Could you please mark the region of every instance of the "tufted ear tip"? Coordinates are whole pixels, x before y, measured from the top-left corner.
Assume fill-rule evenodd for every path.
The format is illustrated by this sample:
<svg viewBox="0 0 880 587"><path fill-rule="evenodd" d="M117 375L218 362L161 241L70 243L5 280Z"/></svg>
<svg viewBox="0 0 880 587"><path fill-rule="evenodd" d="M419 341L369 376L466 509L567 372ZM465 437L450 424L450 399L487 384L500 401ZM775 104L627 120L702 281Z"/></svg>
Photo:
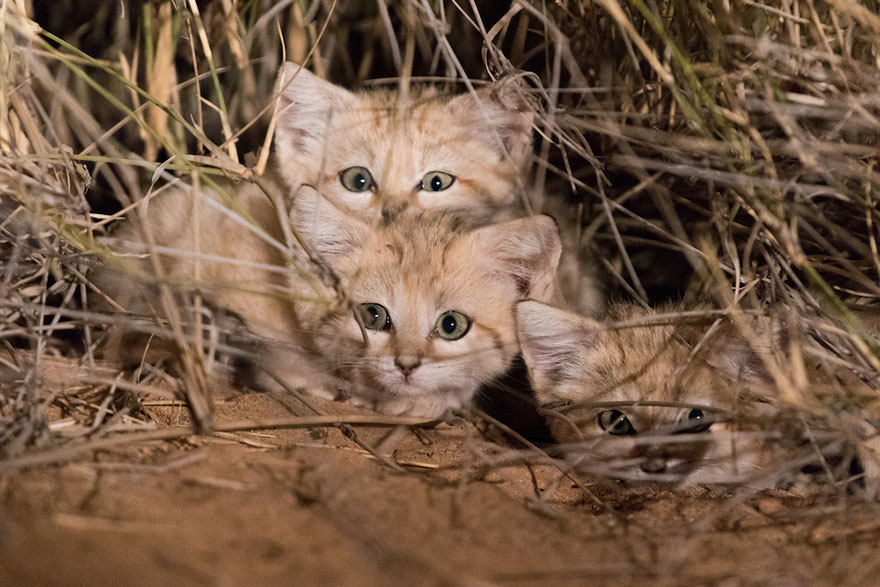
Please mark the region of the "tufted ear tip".
<svg viewBox="0 0 880 587"><path fill-rule="evenodd" d="M522 234L526 241L525 245L533 247L534 264L526 296L541 301L548 301L552 296L556 274L562 253L562 244L558 226L552 217L545 215L536 215L520 220L528 224Z"/></svg>
<svg viewBox="0 0 880 587"><path fill-rule="evenodd" d="M555 221L548 216L536 215L503 223L485 226L476 230L469 235L469 245L474 251L478 251L481 262L485 263L488 270L513 284L519 300L530 298L545 302L551 297L556 273L562 249L561 241Z"/></svg>
<svg viewBox="0 0 880 587"><path fill-rule="evenodd" d="M301 86L308 84L331 84L314 74L303 65L290 61L286 61L281 66L277 80L278 88L282 93L286 92L292 84L297 84Z"/></svg>
<svg viewBox="0 0 880 587"><path fill-rule="evenodd" d="M521 76L511 75L506 75L486 88L492 98L511 112L518 112L529 116L529 118L533 118L537 106L533 98L528 92L522 80Z"/></svg>
<svg viewBox="0 0 880 587"><path fill-rule="evenodd" d="M735 321L728 317L723 320L718 328L702 345L701 355L707 363L728 379L753 387L758 388L771 384L773 380L764 359L783 365L787 364L793 335L797 339L796 325L784 320L784 314L772 314L768 316L745 316L739 327Z"/></svg>
<svg viewBox="0 0 880 587"><path fill-rule="evenodd" d="M298 69L305 69L301 65L291 61L287 61L282 63L278 78L278 84L281 86L293 79Z"/></svg>

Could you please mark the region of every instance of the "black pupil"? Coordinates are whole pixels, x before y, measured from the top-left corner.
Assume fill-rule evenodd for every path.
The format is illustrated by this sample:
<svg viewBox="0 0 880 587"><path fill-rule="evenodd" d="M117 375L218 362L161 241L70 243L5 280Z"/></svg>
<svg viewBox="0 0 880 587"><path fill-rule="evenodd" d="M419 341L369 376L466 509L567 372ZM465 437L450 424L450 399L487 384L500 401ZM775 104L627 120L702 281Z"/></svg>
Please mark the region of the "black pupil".
<svg viewBox="0 0 880 587"><path fill-rule="evenodd" d="M627 422L622 412L615 410L612 411L610 419L612 424L612 428L616 431L621 431L626 428Z"/></svg>
<svg viewBox="0 0 880 587"><path fill-rule="evenodd" d="M704 413L699 409L692 409L688 416L690 420L694 420L699 421L704 419Z"/></svg>
<svg viewBox="0 0 880 587"><path fill-rule="evenodd" d="M442 179L438 175L434 175L431 179L429 183L432 190L434 191L438 191L442 189Z"/></svg>
<svg viewBox="0 0 880 587"><path fill-rule="evenodd" d="M379 321L380 317L380 312L376 306L367 306L366 310L368 314L370 325L377 325Z"/></svg>
<svg viewBox="0 0 880 587"><path fill-rule="evenodd" d="M442 323L442 327L445 333L451 334L456 331L457 326L457 322L454 316L448 315L443 318Z"/></svg>
<svg viewBox="0 0 880 587"><path fill-rule="evenodd" d="M367 182L366 176L362 173L358 172L353 179L353 183L356 188L360 190L365 189Z"/></svg>

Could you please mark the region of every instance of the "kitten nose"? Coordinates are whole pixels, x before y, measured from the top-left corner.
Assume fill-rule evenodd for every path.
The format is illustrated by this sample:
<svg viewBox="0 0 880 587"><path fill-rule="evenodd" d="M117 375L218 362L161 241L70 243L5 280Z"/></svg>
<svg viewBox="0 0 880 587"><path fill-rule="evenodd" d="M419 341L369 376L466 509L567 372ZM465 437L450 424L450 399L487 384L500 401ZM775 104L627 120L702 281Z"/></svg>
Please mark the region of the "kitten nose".
<svg viewBox="0 0 880 587"><path fill-rule="evenodd" d="M407 202L391 201L387 201L383 203L381 212L382 216L381 226L387 226L391 224L403 210L407 206Z"/></svg>
<svg viewBox="0 0 880 587"><path fill-rule="evenodd" d="M420 357L409 355L403 355L396 357L395 364L400 371L406 376L408 376L420 366L421 362Z"/></svg>
<svg viewBox="0 0 880 587"><path fill-rule="evenodd" d="M656 474L663 473L666 469L667 465L666 461L662 459L653 458L644 460L641 464L640 467L643 472L650 474Z"/></svg>

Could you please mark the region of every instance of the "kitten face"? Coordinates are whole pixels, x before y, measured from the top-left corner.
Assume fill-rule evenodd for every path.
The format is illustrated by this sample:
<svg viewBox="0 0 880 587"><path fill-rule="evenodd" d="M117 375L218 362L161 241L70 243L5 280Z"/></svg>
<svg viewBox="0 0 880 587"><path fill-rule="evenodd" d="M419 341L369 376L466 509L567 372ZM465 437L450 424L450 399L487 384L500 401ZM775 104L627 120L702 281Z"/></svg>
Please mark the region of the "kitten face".
<svg viewBox="0 0 880 587"><path fill-rule="evenodd" d="M316 343L330 369L351 385L348 393L375 404L383 412L437 416L447 409L465 405L479 386L504 372L518 351L513 316L516 301L530 297L548 299L561 248L555 223L548 217L537 216L474 229L449 214L413 211L402 214L392 225L374 228L343 213L318 194L296 198L294 220L304 239L339 276L354 308L359 312L363 331L351 311L341 311L315 325Z"/></svg>
<svg viewBox="0 0 880 587"><path fill-rule="evenodd" d="M731 482L748 477L768 456L762 442L731 423L730 414L754 408L739 398L734 384L700 357L691 357L691 344L687 340L695 333L670 325L644 326L612 330L601 323L533 301L518 303L517 313L519 341L539 403L558 412L549 419L555 437L583 456L582 465L604 475L628 479L665 481L684 485L712 482ZM651 316L631 306L619 306L611 312L612 320L629 320Z"/></svg>
<svg viewBox="0 0 880 587"><path fill-rule="evenodd" d="M502 83L479 93L479 100L467 94L451 98L437 95L433 90L412 93L408 104L402 104L396 91L377 91L355 94L323 80L288 62L282 70L275 142L280 173L292 190L308 183L336 204L360 214L362 218L391 220L405 208L467 210L472 217L490 221L513 217L519 177L530 150L532 110L512 82Z"/></svg>

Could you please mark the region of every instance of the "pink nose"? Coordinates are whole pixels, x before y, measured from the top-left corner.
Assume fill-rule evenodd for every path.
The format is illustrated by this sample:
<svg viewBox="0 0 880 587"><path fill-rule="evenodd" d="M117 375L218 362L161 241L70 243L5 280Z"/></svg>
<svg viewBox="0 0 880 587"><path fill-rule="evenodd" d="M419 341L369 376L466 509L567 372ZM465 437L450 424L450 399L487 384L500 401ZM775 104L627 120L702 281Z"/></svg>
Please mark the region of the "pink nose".
<svg viewBox="0 0 880 587"><path fill-rule="evenodd" d="M421 362L420 358L416 356L410 356L405 355L396 357L395 364L400 371L407 377L411 374L420 366Z"/></svg>

